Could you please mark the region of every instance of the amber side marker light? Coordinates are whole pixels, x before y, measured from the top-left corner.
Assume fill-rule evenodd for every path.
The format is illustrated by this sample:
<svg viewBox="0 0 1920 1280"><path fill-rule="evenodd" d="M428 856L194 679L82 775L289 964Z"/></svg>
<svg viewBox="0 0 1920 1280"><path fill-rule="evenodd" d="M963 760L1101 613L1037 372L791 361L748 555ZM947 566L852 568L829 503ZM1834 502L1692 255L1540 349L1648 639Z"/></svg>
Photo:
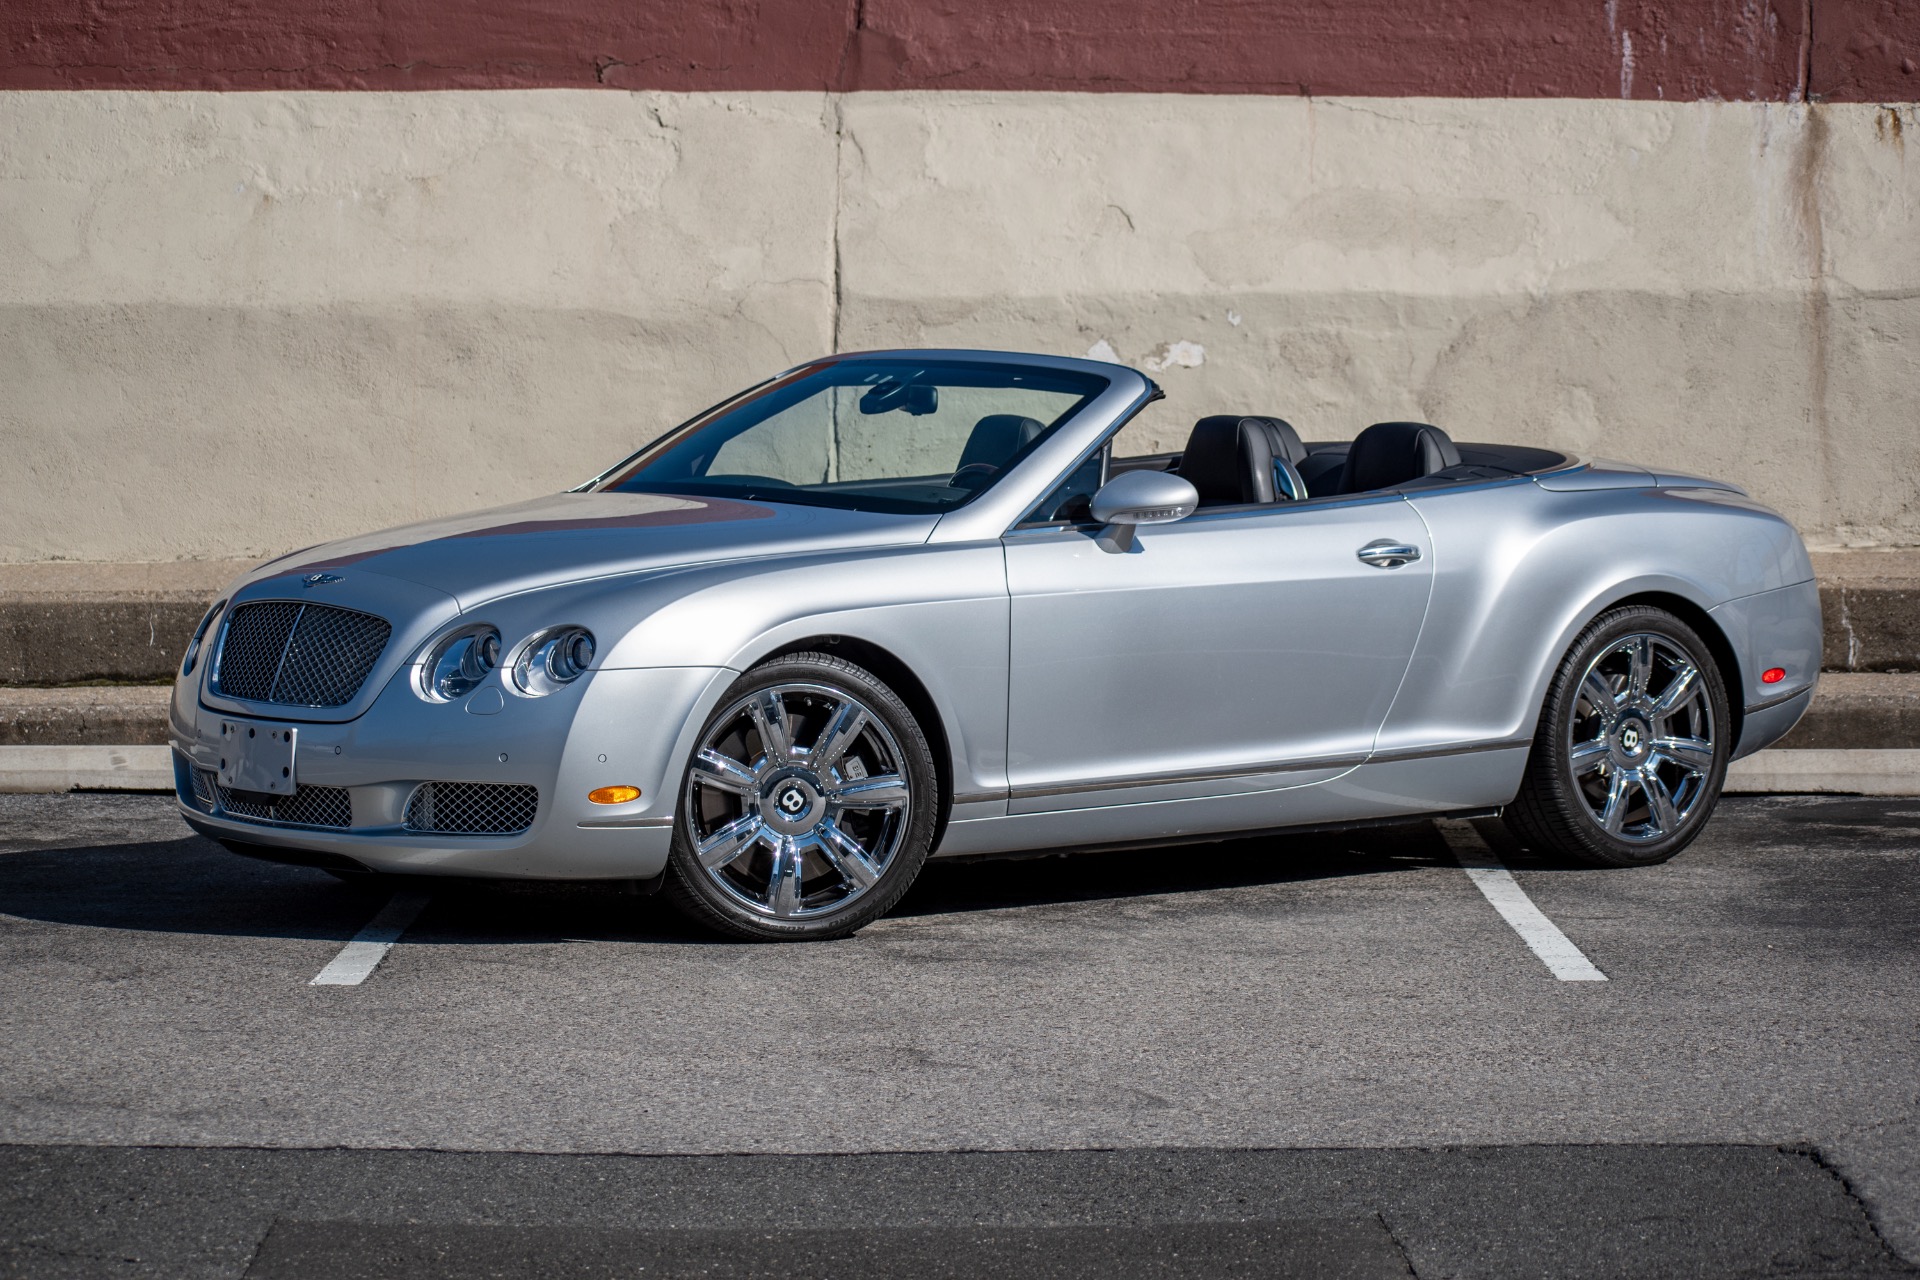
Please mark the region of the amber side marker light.
<svg viewBox="0 0 1920 1280"><path fill-rule="evenodd" d="M1784 669L1775 667L1767 670L1761 676L1763 684L1774 684L1783 680L1786 674Z"/></svg>
<svg viewBox="0 0 1920 1280"><path fill-rule="evenodd" d="M640 798L642 793L640 788L628 785L614 785L595 789L589 793L588 798L592 803L606 805L626 803Z"/></svg>

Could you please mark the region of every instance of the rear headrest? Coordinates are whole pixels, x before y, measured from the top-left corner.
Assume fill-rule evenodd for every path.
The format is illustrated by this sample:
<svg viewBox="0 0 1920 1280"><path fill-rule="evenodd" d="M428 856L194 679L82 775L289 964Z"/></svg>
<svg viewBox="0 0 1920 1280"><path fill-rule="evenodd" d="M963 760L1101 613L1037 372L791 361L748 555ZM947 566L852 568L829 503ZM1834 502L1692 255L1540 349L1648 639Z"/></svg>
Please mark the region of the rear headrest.
<svg viewBox="0 0 1920 1280"><path fill-rule="evenodd" d="M987 463L997 468L1003 466L1017 453L1041 434L1045 425L1033 418L1012 414L994 414L981 418L970 433L955 469L957 471L975 463Z"/></svg>
<svg viewBox="0 0 1920 1280"><path fill-rule="evenodd" d="M1356 439L1348 452L1339 492L1354 493L1393 487L1460 464L1460 454L1446 433L1433 425L1410 422L1384 422L1367 427Z"/></svg>
<svg viewBox="0 0 1920 1280"><path fill-rule="evenodd" d="M1200 419L1192 429L1179 463L1178 473L1194 485L1203 504L1269 503L1276 500L1273 477L1273 461L1276 457L1295 464L1307 454L1297 432L1285 421L1274 417L1241 415L1215 415Z"/></svg>

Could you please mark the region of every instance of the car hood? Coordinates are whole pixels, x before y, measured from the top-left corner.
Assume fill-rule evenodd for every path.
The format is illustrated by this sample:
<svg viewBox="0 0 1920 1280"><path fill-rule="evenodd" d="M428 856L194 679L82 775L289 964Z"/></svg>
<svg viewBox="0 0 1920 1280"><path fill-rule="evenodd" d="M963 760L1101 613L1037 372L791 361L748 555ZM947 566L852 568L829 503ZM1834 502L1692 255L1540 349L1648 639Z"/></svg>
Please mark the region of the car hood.
<svg viewBox="0 0 1920 1280"><path fill-rule="evenodd" d="M626 493L564 493L488 510L414 524L309 548L263 565L247 576L250 583L278 577L330 574L344 578L360 570L433 588L456 598L463 612L490 599L567 582L719 561L855 548L910 545L926 541L938 518L931 516L904 516L720 498Z"/></svg>

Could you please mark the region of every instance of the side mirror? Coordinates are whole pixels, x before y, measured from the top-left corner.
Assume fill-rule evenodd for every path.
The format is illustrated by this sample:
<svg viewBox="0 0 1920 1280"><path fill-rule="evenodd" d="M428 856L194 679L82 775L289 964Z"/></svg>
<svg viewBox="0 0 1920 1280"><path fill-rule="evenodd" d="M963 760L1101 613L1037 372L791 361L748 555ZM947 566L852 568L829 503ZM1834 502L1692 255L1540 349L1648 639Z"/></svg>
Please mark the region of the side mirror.
<svg viewBox="0 0 1920 1280"><path fill-rule="evenodd" d="M1108 527L1102 538L1112 540L1117 551L1131 550L1136 525L1168 523L1184 519L1197 509L1199 499L1195 487L1182 477L1165 472L1144 470L1127 472L1113 478L1093 495L1090 506L1092 520Z"/></svg>

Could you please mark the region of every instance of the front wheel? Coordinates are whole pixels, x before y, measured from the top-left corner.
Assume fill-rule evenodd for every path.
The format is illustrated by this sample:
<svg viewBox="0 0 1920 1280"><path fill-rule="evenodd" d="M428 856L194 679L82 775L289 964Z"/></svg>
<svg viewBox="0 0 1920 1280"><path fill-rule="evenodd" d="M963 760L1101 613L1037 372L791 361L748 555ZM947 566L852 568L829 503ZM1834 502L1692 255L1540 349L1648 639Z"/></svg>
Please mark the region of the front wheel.
<svg viewBox="0 0 1920 1280"><path fill-rule="evenodd" d="M1504 815L1516 838L1537 849L1591 866L1651 865L1671 858L1695 839L1718 801L1732 745L1732 723L1723 679L1705 644L1691 628L1670 613L1648 606L1625 606L1601 615L1575 641L1550 685L1519 795Z"/></svg>
<svg viewBox="0 0 1920 1280"><path fill-rule="evenodd" d="M683 782L665 888L670 901L690 918L719 931L750 940L814 940L846 936L889 910L912 883L929 853L938 807L937 773L925 735L899 697L866 670L826 653L798 653L767 662L742 675L704 726Z"/></svg>

